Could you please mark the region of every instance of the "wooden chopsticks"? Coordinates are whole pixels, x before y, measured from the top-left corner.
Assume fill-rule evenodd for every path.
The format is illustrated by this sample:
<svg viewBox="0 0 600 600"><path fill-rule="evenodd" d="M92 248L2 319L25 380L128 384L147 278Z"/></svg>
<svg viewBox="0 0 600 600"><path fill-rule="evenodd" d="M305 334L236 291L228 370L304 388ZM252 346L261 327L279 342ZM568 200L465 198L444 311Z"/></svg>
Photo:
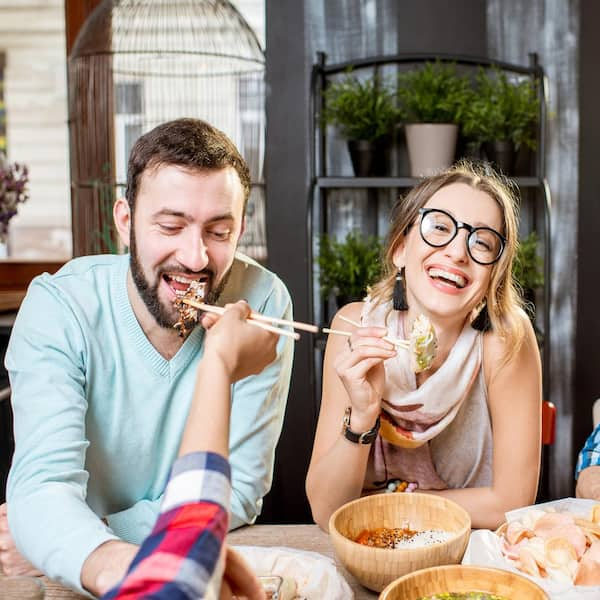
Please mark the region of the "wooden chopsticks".
<svg viewBox="0 0 600 600"><path fill-rule="evenodd" d="M300 336L297 332L273 326L276 325L282 325L309 332L318 333L320 328L317 325L271 317L254 312L251 312L248 323L274 333L292 338L296 340L300 340ZM181 301L193 307L203 311L218 314L224 314L225 308L208 304L189 298L182 297ZM410 345L408 340L397 339L386 336L382 338L398 347L408 349ZM327 328L322 328L322 331L327 334L343 335L349 338L353 333L346 331ZM361 327L361 324L339 314L340 319L357 327Z"/></svg>
<svg viewBox="0 0 600 600"><path fill-rule="evenodd" d="M407 340L397 338L393 338L388 336L384 336L383 339L391 343L396 346L406 349L410 349L410 342ZM340 319L348 323L357 327L361 327L363 326L359 323L341 315L337 315ZM329 330L330 333L345 335L350 335L352 333L338 330Z"/></svg>
<svg viewBox="0 0 600 600"><path fill-rule="evenodd" d="M296 340L300 340L300 335L295 332L275 327L264 322L261 322L265 319L257 319L253 316L259 313L251 313L248 323L274 333L292 338ZM210 305L187 298L181 298L182 302L206 312L222 315L226 309L218 306ZM290 324L293 322L285 322L282 324ZM278 321L285 321L281 319L275 319Z"/></svg>

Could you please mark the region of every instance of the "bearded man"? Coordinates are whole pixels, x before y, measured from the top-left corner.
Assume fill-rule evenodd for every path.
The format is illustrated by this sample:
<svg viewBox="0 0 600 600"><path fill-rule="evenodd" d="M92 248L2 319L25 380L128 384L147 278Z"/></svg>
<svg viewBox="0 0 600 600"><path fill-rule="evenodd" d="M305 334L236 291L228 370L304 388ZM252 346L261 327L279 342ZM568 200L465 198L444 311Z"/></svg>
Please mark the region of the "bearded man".
<svg viewBox="0 0 600 600"><path fill-rule="evenodd" d="M180 318L173 301L194 282L203 283L207 301L224 305L244 298L254 311L279 318L292 319L291 297L277 276L235 250L244 228L244 213L250 189L249 169L233 143L219 130L197 119L181 119L160 125L136 140L129 159L126 198L115 201L113 215L120 239L130 254L75 258L53 276L45 274L33 280L14 325L6 357L12 391L16 447L7 490L8 528L0 545L0 564L8 575L28 569L25 558L45 574L72 587L98 595L121 578L142 541L154 526L171 466L175 458L190 405L197 364L203 353L204 330L199 326L182 338L174 325ZM281 430L291 371L293 343L284 337L278 342L277 359L259 375L244 378L233 386L229 449L232 472L231 529L254 521L271 484L275 449Z"/></svg>

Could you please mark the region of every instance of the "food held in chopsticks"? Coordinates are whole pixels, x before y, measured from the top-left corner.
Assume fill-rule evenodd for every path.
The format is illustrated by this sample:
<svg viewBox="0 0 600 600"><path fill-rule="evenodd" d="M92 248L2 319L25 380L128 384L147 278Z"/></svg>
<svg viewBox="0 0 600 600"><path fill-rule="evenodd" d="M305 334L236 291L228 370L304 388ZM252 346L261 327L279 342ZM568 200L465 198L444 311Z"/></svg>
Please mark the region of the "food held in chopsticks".
<svg viewBox="0 0 600 600"><path fill-rule="evenodd" d="M411 354L411 364L414 372L418 373L430 368L437 351L437 337L434 328L429 319L425 315L421 314L415 320L409 339L405 340L393 338L387 335L383 339L397 346L409 350ZM350 336L352 333L333 329L323 328L324 333ZM361 327L361 324L345 317L339 314L340 319L357 327Z"/></svg>
<svg viewBox="0 0 600 600"><path fill-rule="evenodd" d="M523 518L513 521L500 529L503 554L520 570L531 575L584 586L600 585L600 522L593 522L599 513L595 506L589 519L582 519L568 512L552 512L533 509L525 514Z"/></svg>
<svg viewBox="0 0 600 600"><path fill-rule="evenodd" d="M429 319L425 315L421 314L415 319L410 336L410 347L412 363L414 372L418 373L429 369L436 355L438 345L435 330Z"/></svg>
<svg viewBox="0 0 600 600"><path fill-rule="evenodd" d="M206 283L203 281L191 281L186 291L176 291L176 298L174 302L175 307L178 309L180 317L173 327L178 330L179 336L184 337L188 335L198 322L198 310L194 307L186 303L185 300L192 300L196 302L202 302L205 295Z"/></svg>

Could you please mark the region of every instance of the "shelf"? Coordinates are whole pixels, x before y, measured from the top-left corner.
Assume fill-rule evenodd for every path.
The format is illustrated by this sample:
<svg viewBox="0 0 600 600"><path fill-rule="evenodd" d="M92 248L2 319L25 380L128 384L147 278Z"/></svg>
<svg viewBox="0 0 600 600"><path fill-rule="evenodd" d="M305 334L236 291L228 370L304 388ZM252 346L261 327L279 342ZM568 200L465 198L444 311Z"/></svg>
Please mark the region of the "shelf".
<svg viewBox="0 0 600 600"><path fill-rule="evenodd" d="M487 58L452 55L432 55L400 54L389 56L379 56L328 65L324 53L319 53L317 62L313 67L311 82L311 118L313 126L312 145L314 159L311 164L310 215L308 226L314 251L318 252L317 238L333 226L340 234L348 226L360 226L366 231L385 234L386 216L382 211L388 211L394 196L399 197L421 182L421 178L408 176L409 166L400 152L403 162L395 162L395 170L403 175L392 176L358 177L327 174L329 165L339 164L331 160L334 152L338 153L342 147L339 138L336 144L330 144L328 128L324 127L322 117L325 106L323 92L333 77L346 72L348 67L370 69L375 76L380 72L380 68L402 64L421 64L433 60L462 64L468 67L496 67L503 71L527 76L535 85L540 102L537 136L537 153L530 164L532 175L508 177L515 187L514 192L527 218L527 230L535 228L543 233L544 277L543 300L539 303L543 310L543 387L545 399L549 397L550 349L550 324L551 246L550 223L551 197L545 174L546 91L544 71L537 61L537 56L531 53L529 66L500 63ZM317 270L312 273L311 287L312 305L316 322L327 321L331 307L320 298ZM321 356L325 339L316 337L312 345L316 355ZM353 199L350 190L358 191L360 202L344 202ZM357 213L349 216L344 212L348 206ZM340 212L337 202L344 200Z"/></svg>
<svg viewBox="0 0 600 600"><path fill-rule="evenodd" d="M420 179L411 177L365 177L361 178L355 177L332 177L316 177L316 187L324 189L350 189L395 188L409 188L414 186L419 183ZM535 177L511 177L510 179L515 182L519 188L527 188L538 187L542 185L542 179Z"/></svg>

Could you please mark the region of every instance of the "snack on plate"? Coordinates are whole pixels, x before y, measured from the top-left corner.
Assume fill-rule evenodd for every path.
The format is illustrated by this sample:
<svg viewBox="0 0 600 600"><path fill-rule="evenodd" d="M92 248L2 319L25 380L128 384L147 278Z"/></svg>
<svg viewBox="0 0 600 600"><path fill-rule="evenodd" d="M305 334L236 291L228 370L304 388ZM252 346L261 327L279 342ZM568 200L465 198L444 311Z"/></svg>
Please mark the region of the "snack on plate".
<svg viewBox="0 0 600 600"><path fill-rule="evenodd" d="M205 291L205 281L191 281L186 292L176 292L177 296L174 301L175 306L179 312L180 318L173 326L178 332L181 338L188 335L198 322L198 310L182 301L185 299L190 299L199 302L204 301Z"/></svg>
<svg viewBox="0 0 600 600"><path fill-rule="evenodd" d="M436 355L437 347L437 336L429 318L422 314L415 319L409 340L410 346L412 368L415 373L419 373L430 368L433 361Z"/></svg>
<svg viewBox="0 0 600 600"><path fill-rule="evenodd" d="M568 512L556 512L533 509L524 514L522 518L508 523L500 535L503 555L520 570L531 575L584 586L600 585L600 504L592 508L589 520L580 518Z"/></svg>

